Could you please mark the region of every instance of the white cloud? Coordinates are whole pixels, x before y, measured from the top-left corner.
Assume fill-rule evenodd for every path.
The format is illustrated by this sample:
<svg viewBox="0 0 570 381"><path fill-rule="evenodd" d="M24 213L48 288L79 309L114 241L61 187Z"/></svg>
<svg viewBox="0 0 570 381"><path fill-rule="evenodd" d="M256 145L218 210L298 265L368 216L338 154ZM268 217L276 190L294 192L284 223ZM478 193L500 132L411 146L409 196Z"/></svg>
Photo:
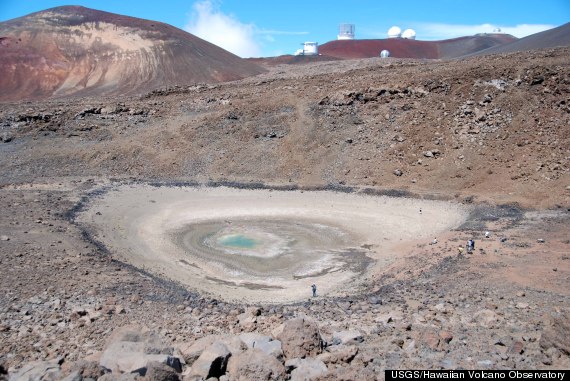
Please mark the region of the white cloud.
<svg viewBox="0 0 570 381"><path fill-rule="evenodd" d="M556 27L556 25L542 24L522 24L512 27L506 26L500 27L503 32L514 36L520 38L525 37L529 35L541 32L546 30L551 29Z"/></svg>
<svg viewBox="0 0 570 381"><path fill-rule="evenodd" d="M464 25L458 24L424 23L416 25L417 36L419 40L439 40L467 36L474 35L480 33L492 33L496 28L500 28L503 33L511 34L516 37L520 38L556 27L555 25L543 24L521 24L513 26L506 26L495 24Z"/></svg>
<svg viewBox="0 0 570 381"><path fill-rule="evenodd" d="M235 16L226 14L222 12L217 4L216 0L201 0L194 3L192 13L190 20L184 28L188 32L225 49L241 57L256 57L261 56L263 48L267 48L268 44L272 45L278 43L276 36L303 35L309 34L304 31L288 31L258 28L255 24L246 24L239 21Z"/></svg>
<svg viewBox="0 0 570 381"><path fill-rule="evenodd" d="M261 48L255 37L255 33L256 27L252 24L246 24L242 23L234 16L225 14L215 8L211 0L205 0L194 3L192 16L190 22L183 28L187 31L201 38L225 49L241 57L254 57L259 56L261 52Z"/></svg>

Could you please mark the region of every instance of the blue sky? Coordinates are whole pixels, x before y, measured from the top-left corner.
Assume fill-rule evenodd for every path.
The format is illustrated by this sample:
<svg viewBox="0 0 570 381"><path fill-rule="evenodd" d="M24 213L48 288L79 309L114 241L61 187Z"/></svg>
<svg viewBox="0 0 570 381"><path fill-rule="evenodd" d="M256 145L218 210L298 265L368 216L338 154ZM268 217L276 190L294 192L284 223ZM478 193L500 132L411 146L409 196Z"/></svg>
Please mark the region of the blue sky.
<svg viewBox="0 0 570 381"><path fill-rule="evenodd" d="M402 1L368 0L349 1L321 0L257 1L249 0L145 1L75 0L71 3L57 0L0 0L0 22L56 6L73 4L120 14L164 22L188 31L243 57L260 56L271 56L294 53L303 41L315 41L321 44L336 39L339 23L351 23L356 25L356 39L385 38L387 30L395 24L403 29L411 28L417 31L417 40L437 40L493 31L497 27L508 33L521 37L570 22L570 0L412 0Z"/></svg>

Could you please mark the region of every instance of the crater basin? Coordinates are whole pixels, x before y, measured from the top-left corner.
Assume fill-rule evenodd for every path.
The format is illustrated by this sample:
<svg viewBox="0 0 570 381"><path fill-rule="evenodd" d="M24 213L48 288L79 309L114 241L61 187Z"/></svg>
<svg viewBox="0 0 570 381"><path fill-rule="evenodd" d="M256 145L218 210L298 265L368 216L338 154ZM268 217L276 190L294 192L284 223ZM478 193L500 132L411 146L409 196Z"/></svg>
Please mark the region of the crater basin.
<svg viewBox="0 0 570 381"><path fill-rule="evenodd" d="M96 238L106 245L115 258L177 282L192 290L228 301L254 303L282 303L307 299L311 294L310 284L317 284L319 295L339 295L360 292L374 274L400 258L395 246L407 241L422 239L430 240L440 233L458 226L465 220L467 212L461 205L447 202L338 193L327 191L290 191L248 190L220 187L156 187L145 185L120 186L92 200L88 208L78 216L78 221L93 232Z"/></svg>

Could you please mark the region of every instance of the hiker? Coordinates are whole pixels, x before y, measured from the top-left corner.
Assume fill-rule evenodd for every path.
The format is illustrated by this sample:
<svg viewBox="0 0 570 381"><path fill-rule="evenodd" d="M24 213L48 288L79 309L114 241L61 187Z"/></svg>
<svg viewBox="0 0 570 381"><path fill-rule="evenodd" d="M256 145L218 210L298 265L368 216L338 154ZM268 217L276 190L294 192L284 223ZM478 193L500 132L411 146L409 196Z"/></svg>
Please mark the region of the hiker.
<svg viewBox="0 0 570 381"><path fill-rule="evenodd" d="M475 247L475 243L474 240L470 239L469 239L467 243L467 247L468 253L472 253Z"/></svg>
<svg viewBox="0 0 570 381"><path fill-rule="evenodd" d="M315 297L317 296L316 292L317 288L318 287L314 284L311 285L312 291L312 296Z"/></svg>
<svg viewBox="0 0 570 381"><path fill-rule="evenodd" d="M422 210L420 207L419 212L420 216L422 214Z"/></svg>
<svg viewBox="0 0 570 381"><path fill-rule="evenodd" d="M462 255L464 250L464 248L460 246L458 248L458 255Z"/></svg>

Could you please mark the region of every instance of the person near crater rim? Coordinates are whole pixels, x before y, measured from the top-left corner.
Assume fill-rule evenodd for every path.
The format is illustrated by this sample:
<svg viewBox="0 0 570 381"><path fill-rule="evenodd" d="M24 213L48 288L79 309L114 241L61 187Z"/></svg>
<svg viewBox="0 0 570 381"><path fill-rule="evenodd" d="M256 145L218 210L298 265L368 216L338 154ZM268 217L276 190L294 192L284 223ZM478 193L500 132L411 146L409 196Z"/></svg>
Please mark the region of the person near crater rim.
<svg viewBox="0 0 570 381"><path fill-rule="evenodd" d="M312 290L312 296L315 297L317 296L316 292L317 288L316 284L312 284L311 286Z"/></svg>

